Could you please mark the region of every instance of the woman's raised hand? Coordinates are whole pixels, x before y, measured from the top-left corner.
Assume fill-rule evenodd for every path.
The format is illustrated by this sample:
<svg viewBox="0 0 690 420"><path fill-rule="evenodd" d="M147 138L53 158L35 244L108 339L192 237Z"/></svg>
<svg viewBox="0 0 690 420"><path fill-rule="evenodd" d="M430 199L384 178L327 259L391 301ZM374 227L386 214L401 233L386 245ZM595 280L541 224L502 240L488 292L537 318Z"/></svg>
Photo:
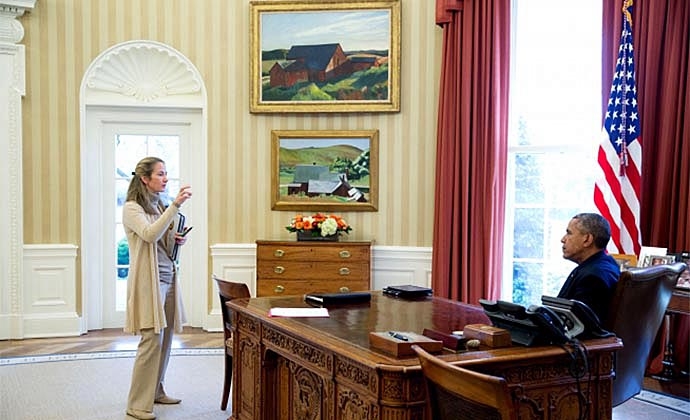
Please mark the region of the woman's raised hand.
<svg viewBox="0 0 690 420"><path fill-rule="evenodd" d="M181 188L173 202L177 207L181 207L181 205L189 199L191 198L192 194L191 186L190 185L186 185L182 187Z"/></svg>

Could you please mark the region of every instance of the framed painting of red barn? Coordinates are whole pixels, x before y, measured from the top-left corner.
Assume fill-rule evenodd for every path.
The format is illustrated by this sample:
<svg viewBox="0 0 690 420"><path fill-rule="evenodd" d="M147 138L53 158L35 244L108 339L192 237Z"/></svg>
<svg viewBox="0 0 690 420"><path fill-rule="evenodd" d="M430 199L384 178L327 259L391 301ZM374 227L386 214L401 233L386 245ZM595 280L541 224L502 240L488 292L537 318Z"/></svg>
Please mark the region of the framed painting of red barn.
<svg viewBox="0 0 690 420"><path fill-rule="evenodd" d="M400 112L400 0L354 0L350 1L316 0L286 1L282 0L255 0L250 3L250 112L255 113L373 112Z"/></svg>
<svg viewBox="0 0 690 420"><path fill-rule="evenodd" d="M272 140L272 210L344 211L377 211L378 201L378 130L326 130L322 131L304 130L273 130L271 134Z"/></svg>

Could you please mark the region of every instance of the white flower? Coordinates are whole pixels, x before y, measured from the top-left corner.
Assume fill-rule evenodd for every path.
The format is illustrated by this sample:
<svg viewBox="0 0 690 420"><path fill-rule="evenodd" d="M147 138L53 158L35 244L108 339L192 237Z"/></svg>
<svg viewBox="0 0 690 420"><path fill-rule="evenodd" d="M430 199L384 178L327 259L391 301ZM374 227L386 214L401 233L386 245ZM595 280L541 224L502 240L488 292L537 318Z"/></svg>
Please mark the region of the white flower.
<svg viewBox="0 0 690 420"><path fill-rule="evenodd" d="M321 223L320 227L321 231L321 236L327 236L335 234L337 231L337 226L338 228L337 221L334 219L329 217Z"/></svg>

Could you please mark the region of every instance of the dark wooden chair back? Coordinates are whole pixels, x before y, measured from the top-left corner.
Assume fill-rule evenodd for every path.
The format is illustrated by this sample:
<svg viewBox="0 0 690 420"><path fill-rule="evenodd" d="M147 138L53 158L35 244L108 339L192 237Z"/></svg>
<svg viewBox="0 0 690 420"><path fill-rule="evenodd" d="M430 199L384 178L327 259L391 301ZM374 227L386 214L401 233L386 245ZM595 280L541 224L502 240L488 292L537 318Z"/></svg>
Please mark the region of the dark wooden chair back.
<svg viewBox="0 0 690 420"><path fill-rule="evenodd" d="M616 353L615 378L613 382L613 406L620 405L641 391L650 350L663 320L669 302L679 276L686 268L686 263L680 263L657 265L641 268L634 268L622 272L616 285L605 328L615 333L623 342L623 348Z"/></svg>
<svg viewBox="0 0 690 420"><path fill-rule="evenodd" d="M446 362L434 356L417 346L412 346L419 359L427 387L427 419L440 420L454 419L461 420L517 420L517 409L505 379L469 370Z"/></svg>
<svg viewBox="0 0 690 420"><path fill-rule="evenodd" d="M225 367L224 386L221 404L221 410L225 410L227 406L232 377L232 364L233 346L230 311L226 303L234 299L250 297L250 292L247 285L243 283L230 282L213 275L213 279L217 285L219 293L223 323L225 355Z"/></svg>

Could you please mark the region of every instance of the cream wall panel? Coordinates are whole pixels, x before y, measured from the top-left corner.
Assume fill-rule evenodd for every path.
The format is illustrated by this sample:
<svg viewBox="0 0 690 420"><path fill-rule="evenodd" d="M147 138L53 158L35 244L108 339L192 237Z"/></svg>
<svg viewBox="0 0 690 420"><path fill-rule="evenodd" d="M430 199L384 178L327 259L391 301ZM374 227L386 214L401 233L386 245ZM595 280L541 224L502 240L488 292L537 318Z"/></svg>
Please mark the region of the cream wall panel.
<svg viewBox="0 0 690 420"><path fill-rule="evenodd" d="M77 252L76 246L65 244L53 245L27 245L24 249L24 269L22 290L23 298L21 314L23 320L20 338L71 336L79 335L81 328L81 320L77 312L75 291L73 286L76 269L75 263ZM13 335L19 332L14 330Z"/></svg>
<svg viewBox="0 0 690 420"><path fill-rule="evenodd" d="M24 236L26 244L80 243L80 177L92 175L79 173L79 87L87 65L105 49L120 42L138 39L148 39L168 44L189 58L201 72L208 90L208 176L211 207L208 214L209 243L252 243L258 238L292 238L283 228L294 212L272 211L270 207L270 131L274 129L380 129L379 212L345 213L354 228L351 237L358 240L374 240L377 245L429 247L432 239L436 115L442 31L434 24L434 2L402 0L401 113L370 114L249 114L249 2L243 0L45 0L21 19L26 31L24 42L27 49L27 94L23 103L24 119L23 163L25 215Z"/></svg>

